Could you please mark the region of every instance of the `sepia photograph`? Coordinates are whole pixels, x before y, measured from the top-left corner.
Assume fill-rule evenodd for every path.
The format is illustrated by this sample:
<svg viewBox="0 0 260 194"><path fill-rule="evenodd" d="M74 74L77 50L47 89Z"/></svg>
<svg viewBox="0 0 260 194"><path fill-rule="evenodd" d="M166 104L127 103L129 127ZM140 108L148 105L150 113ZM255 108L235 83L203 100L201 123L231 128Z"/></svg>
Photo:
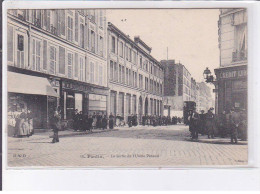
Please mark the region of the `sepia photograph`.
<svg viewBox="0 0 260 194"><path fill-rule="evenodd" d="M248 163L248 51L248 17L247 8L232 8L154 9L97 8L71 9L26 9L8 9L6 17L7 51L6 66L7 64L7 95L7 124L5 129L7 168L70 167L74 168L113 167L169 168L174 167L247 167Z"/></svg>

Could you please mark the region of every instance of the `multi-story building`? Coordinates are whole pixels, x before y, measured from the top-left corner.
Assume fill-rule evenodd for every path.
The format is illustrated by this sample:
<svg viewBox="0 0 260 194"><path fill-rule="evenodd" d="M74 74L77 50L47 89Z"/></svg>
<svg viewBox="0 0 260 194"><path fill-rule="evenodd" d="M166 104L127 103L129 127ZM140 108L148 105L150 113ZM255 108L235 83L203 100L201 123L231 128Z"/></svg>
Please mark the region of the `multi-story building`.
<svg viewBox="0 0 260 194"><path fill-rule="evenodd" d="M206 112L212 107L214 108L213 104L213 100L210 89L205 82L199 82L201 83L197 83L198 89L199 87L198 94L198 99L196 105L197 110L199 113L203 110L205 112Z"/></svg>
<svg viewBox="0 0 260 194"><path fill-rule="evenodd" d="M218 24L219 34L220 64L219 68L215 69L215 73L217 78L216 91L217 91L216 98L217 112L220 113L224 111L229 111L231 107L236 107L244 109L247 109L247 55L248 51L247 44L248 37L247 28L247 10L243 8L238 8L234 9L220 9L220 12Z"/></svg>
<svg viewBox="0 0 260 194"><path fill-rule="evenodd" d="M110 90L109 111L114 115L118 115L124 117L127 121L127 116L133 114L137 114L140 120L142 115L162 115L163 86L163 68L157 60L151 56L151 48L140 39L140 37L135 37L133 40L121 31L114 25L112 23L108 23L108 64L109 86Z"/></svg>
<svg viewBox="0 0 260 194"><path fill-rule="evenodd" d="M180 116L181 112L182 110L183 112L184 101L191 101L191 75L184 65L183 65L179 63L175 63L175 60L162 60L161 63L164 67L164 105L166 105L167 110L169 106L171 110L170 116L176 115L176 114Z"/></svg>
<svg viewBox="0 0 260 194"><path fill-rule="evenodd" d="M102 111L107 111L107 99L108 93L106 51L107 39L107 30L106 19L104 10L90 10L85 9L77 10L47 10L13 10L8 10L8 24L7 29L8 55L7 59L8 71L8 103L9 113L12 114L19 112L23 109L31 109L34 115L34 128L44 128L48 125L49 115L53 114L53 110L58 106L60 107L63 119L67 121L71 119L75 109L84 113L90 113Z"/></svg>

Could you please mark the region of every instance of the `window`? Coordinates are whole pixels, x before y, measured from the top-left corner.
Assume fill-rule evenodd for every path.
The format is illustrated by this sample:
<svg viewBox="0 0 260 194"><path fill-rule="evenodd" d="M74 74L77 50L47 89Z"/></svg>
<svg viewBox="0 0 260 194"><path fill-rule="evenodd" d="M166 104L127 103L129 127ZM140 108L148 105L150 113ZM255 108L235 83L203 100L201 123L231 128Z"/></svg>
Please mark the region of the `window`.
<svg viewBox="0 0 260 194"><path fill-rule="evenodd" d="M90 82L93 83L94 83L94 63L92 62L90 62Z"/></svg>
<svg viewBox="0 0 260 194"><path fill-rule="evenodd" d="M142 68L142 56L140 56L140 68Z"/></svg>
<svg viewBox="0 0 260 194"><path fill-rule="evenodd" d="M116 37L112 36L111 48L111 52L115 53L115 38Z"/></svg>
<svg viewBox="0 0 260 194"><path fill-rule="evenodd" d="M82 81L83 81L83 74L84 68L83 70L84 66L84 60L81 56L80 59L80 67L79 80Z"/></svg>
<svg viewBox="0 0 260 194"><path fill-rule="evenodd" d="M45 40L43 40L43 70L47 70L47 41Z"/></svg>
<svg viewBox="0 0 260 194"><path fill-rule="evenodd" d="M82 24L80 24L80 45L83 49L84 47L84 25Z"/></svg>
<svg viewBox="0 0 260 194"><path fill-rule="evenodd" d="M117 63L114 63L114 81L118 81L118 70Z"/></svg>
<svg viewBox="0 0 260 194"><path fill-rule="evenodd" d="M132 75L132 85L135 86L135 72L133 70Z"/></svg>
<svg viewBox="0 0 260 194"><path fill-rule="evenodd" d="M95 32L91 30L91 51L94 52L95 52Z"/></svg>
<svg viewBox="0 0 260 194"><path fill-rule="evenodd" d="M100 27L103 27L103 19L104 21L103 15L103 11L101 10L99 10L100 15L99 20L100 18L100 24L99 22Z"/></svg>
<svg viewBox="0 0 260 194"><path fill-rule="evenodd" d="M129 70L130 69L126 68L126 84L129 85Z"/></svg>
<svg viewBox="0 0 260 194"><path fill-rule="evenodd" d="M133 79L132 78L132 70L129 69L129 85L132 86Z"/></svg>
<svg viewBox="0 0 260 194"><path fill-rule="evenodd" d="M125 83L125 68L126 67L122 66L122 83L126 84Z"/></svg>
<svg viewBox="0 0 260 194"><path fill-rule="evenodd" d="M78 27L79 23L79 16L77 11L75 11L75 40L77 43L79 38L78 35L79 31Z"/></svg>
<svg viewBox="0 0 260 194"><path fill-rule="evenodd" d="M7 39L7 48L8 46L7 55L8 61L13 62L14 58L14 47L13 42L14 44L13 37L13 27L12 27L8 25L8 29L7 34L8 38Z"/></svg>
<svg viewBox="0 0 260 194"><path fill-rule="evenodd" d="M44 22L43 23L46 30L50 31L50 10L45 9L44 12Z"/></svg>
<svg viewBox="0 0 260 194"><path fill-rule="evenodd" d="M128 60L128 48L129 47L125 46L125 55L127 62Z"/></svg>
<svg viewBox="0 0 260 194"><path fill-rule="evenodd" d="M103 55L103 37L101 36L99 36L99 53L102 57Z"/></svg>
<svg viewBox="0 0 260 194"><path fill-rule="evenodd" d="M58 14L59 12L58 17L58 34L60 34L64 36L65 36L65 10L57 10L59 11Z"/></svg>
<svg viewBox="0 0 260 194"><path fill-rule="evenodd" d="M114 80L113 76L114 70L114 66L113 61L110 61L110 80Z"/></svg>
<svg viewBox="0 0 260 194"><path fill-rule="evenodd" d="M59 73L64 75L65 73L65 48L61 47L59 47Z"/></svg>
<svg viewBox="0 0 260 194"><path fill-rule="evenodd" d="M19 34L17 36L17 65L18 67L22 67L23 69L24 65L24 36Z"/></svg>
<svg viewBox="0 0 260 194"><path fill-rule="evenodd" d="M121 84L122 80L122 68L120 64L119 66L119 81Z"/></svg>
<svg viewBox="0 0 260 194"><path fill-rule="evenodd" d="M95 80L95 83L98 84L99 82L99 67L98 62L96 62L94 71L95 73L95 78L94 76Z"/></svg>
<svg viewBox="0 0 260 194"><path fill-rule="evenodd" d="M137 87L137 72L135 72L135 87Z"/></svg>
<svg viewBox="0 0 260 194"><path fill-rule="evenodd" d="M41 10L40 9L37 9L33 10L33 24L38 27L40 28L41 26Z"/></svg>
<svg viewBox="0 0 260 194"><path fill-rule="evenodd" d="M68 78L73 78L73 54L72 53L68 53Z"/></svg>
<svg viewBox="0 0 260 194"><path fill-rule="evenodd" d="M129 60L131 63L132 59L132 51L129 47Z"/></svg>
<svg viewBox="0 0 260 194"><path fill-rule="evenodd" d="M136 64L136 59L137 55L136 57L136 53L137 52L133 51L133 63Z"/></svg>
<svg viewBox="0 0 260 194"><path fill-rule="evenodd" d="M123 57L123 42L120 41L119 46L119 53L120 57Z"/></svg>
<svg viewBox="0 0 260 194"><path fill-rule="evenodd" d="M56 72L56 60L57 62L56 57L56 48L54 46L50 46L50 56L49 54L50 58L50 68L49 70L50 74L55 74Z"/></svg>
<svg viewBox="0 0 260 194"><path fill-rule="evenodd" d="M103 85L103 67L101 64L99 67L99 85Z"/></svg>
<svg viewBox="0 0 260 194"><path fill-rule="evenodd" d="M68 35L66 36L68 36L68 40L71 41L73 41L73 19L69 16L68 15L68 20L67 31Z"/></svg>
<svg viewBox="0 0 260 194"><path fill-rule="evenodd" d="M74 77L76 77L77 79L78 75L78 53L75 53L75 58L74 71Z"/></svg>
<svg viewBox="0 0 260 194"><path fill-rule="evenodd" d="M35 70L40 71L41 63L40 64L41 60L41 42L38 40L33 39L33 50L32 57L33 61L32 66L33 70Z"/></svg>

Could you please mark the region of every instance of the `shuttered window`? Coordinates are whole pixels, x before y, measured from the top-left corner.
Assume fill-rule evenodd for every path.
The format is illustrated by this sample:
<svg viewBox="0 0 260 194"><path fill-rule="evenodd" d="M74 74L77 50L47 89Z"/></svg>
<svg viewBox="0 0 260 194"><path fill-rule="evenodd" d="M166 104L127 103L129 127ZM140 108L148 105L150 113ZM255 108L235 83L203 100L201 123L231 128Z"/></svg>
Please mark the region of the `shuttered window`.
<svg viewBox="0 0 260 194"><path fill-rule="evenodd" d="M103 85L103 67L101 64L99 67L99 85Z"/></svg>
<svg viewBox="0 0 260 194"><path fill-rule="evenodd" d="M78 38L79 31L78 27L79 23L79 16L77 10L75 13L75 41L78 42L79 36Z"/></svg>
<svg viewBox="0 0 260 194"><path fill-rule="evenodd" d="M45 39L43 42L43 70L47 70L47 42Z"/></svg>
<svg viewBox="0 0 260 194"><path fill-rule="evenodd" d="M92 62L90 62L90 82L93 83L94 83L94 63Z"/></svg>
<svg viewBox="0 0 260 194"><path fill-rule="evenodd" d="M57 62L56 57L56 48L53 46L51 46L50 49L50 72L51 74L55 74L56 72L56 62L57 64L56 60Z"/></svg>
<svg viewBox="0 0 260 194"><path fill-rule="evenodd" d="M110 61L110 80L113 80L114 68L113 61Z"/></svg>
<svg viewBox="0 0 260 194"><path fill-rule="evenodd" d="M59 10L58 19L58 35L62 35L65 36L65 10Z"/></svg>
<svg viewBox="0 0 260 194"><path fill-rule="evenodd" d="M74 75L77 79L78 75L78 53L75 53L75 60L74 71Z"/></svg>
<svg viewBox="0 0 260 194"><path fill-rule="evenodd" d="M43 23L46 30L50 31L50 10L44 10L44 23Z"/></svg>
<svg viewBox="0 0 260 194"><path fill-rule="evenodd" d="M24 36L19 34L17 36L17 64L15 64L19 67L24 68Z"/></svg>
<svg viewBox="0 0 260 194"><path fill-rule="evenodd" d="M68 78L73 78L73 54L72 53L68 53Z"/></svg>
<svg viewBox="0 0 260 194"><path fill-rule="evenodd" d="M80 24L80 45L83 49L84 47L84 40L85 42L84 37L84 25L82 24Z"/></svg>
<svg viewBox="0 0 260 194"><path fill-rule="evenodd" d="M82 81L83 81L83 77L84 67L84 60L81 56L80 59L80 67L79 80Z"/></svg>
<svg viewBox="0 0 260 194"><path fill-rule="evenodd" d="M8 25L7 44L8 44L7 48L8 46L8 51L7 55L8 61L13 62L14 58L14 49L13 42L14 44L13 37L14 37L13 34L13 27L12 27Z"/></svg>
<svg viewBox="0 0 260 194"><path fill-rule="evenodd" d="M64 75L65 73L65 48L61 47L59 47L59 73Z"/></svg>
<svg viewBox="0 0 260 194"><path fill-rule="evenodd" d="M68 20L67 31L68 35L67 33L67 37L69 41L73 41L73 19L72 18L68 16Z"/></svg>
<svg viewBox="0 0 260 194"><path fill-rule="evenodd" d="M99 77L99 66L97 62L96 61L94 72L95 70L95 83L98 83Z"/></svg>
<svg viewBox="0 0 260 194"><path fill-rule="evenodd" d="M91 30L91 51L94 52L95 52L95 32Z"/></svg>
<svg viewBox="0 0 260 194"><path fill-rule="evenodd" d="M32 55L33 53L32 58L33 61L32 65L32 69L35 70L40 71L41 69L41 41L33 39L33 50Z"/></svg>

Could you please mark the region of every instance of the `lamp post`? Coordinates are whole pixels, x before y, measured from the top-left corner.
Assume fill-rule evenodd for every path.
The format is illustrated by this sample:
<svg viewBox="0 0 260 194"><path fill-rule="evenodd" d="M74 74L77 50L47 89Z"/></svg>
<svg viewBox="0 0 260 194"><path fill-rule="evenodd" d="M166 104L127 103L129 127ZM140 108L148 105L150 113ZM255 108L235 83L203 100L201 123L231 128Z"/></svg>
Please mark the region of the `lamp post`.
<svg viewBox="0 0 260 194"><path fill-rule="evenodd" d="M209 68L207 66L203 73L203 77L204 77L206 83L210 83L214 85L215 86L215 90L214 88L213 91L215 94L215 105L216 115L218 112L218 83L216 79L212 74L211 76L211 72Z"/></svg>

